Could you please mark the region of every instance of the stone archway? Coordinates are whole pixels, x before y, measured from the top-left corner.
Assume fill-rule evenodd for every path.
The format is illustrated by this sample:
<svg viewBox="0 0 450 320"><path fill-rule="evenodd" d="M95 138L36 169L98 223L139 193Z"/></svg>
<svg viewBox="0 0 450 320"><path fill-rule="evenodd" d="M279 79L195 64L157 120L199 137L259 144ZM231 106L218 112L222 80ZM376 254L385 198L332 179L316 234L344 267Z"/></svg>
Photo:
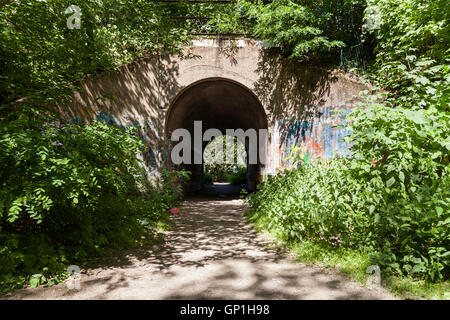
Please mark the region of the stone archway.
<svg viewBox="0 0 450 320"><path fill-rule="evenodd" d="M180 128L187 129L191 134L192 140L194 136L194 121L202 121L201 136L207 129L217 129L224 135L227 129L241 129L245 131L252 128L258 131L262 129L268 129L267 117L263 107L254 93L245 86L233 80L215 77L203 79L192 84L183 89L175 98L168 109L165 125L166 135L169 139L172 132ZM247 183L249 191L254 191L258 182L260 169L264 162L259 159L257 164L247 164ZM184 168L192 172L191 190L195 191L201 188L203 169L203 164L184 164ZM209 141L203 141L201 154ZM194 158L194 149L192 149L192 158ZM248 140L245 146L248 150Z"/></svg>

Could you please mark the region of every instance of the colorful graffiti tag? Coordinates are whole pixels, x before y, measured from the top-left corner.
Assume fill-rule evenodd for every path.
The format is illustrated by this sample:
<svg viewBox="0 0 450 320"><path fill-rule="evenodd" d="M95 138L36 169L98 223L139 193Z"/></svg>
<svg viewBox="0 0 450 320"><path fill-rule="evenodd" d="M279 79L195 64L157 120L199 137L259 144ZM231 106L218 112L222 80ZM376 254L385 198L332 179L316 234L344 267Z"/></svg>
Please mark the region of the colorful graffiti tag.
<svg viewBox="0 0 450 320"><path fill-rule="evenodd" d="M345 156L349 155L349 144L343 139L352 132L346 128L346 117L355 106L344 106L346 105L333 108L328 108L321 114L312 121L300 121L281 128L281 135L285 137L280 147L281 167L288 168L293 166L294 159L302 159L306 162L319 158L325 160L337 155L341 156Z"/></svg>

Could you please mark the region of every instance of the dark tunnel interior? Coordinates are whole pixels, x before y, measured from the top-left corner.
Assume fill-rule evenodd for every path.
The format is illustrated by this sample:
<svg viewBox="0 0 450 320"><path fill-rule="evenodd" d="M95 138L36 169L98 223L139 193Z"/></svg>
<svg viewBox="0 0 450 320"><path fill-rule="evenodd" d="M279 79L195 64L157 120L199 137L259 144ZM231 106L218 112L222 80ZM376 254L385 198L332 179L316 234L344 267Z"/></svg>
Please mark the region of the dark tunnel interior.
<svg viewBox="0 0 450 320"><path fill-rule="evenodd" d="M187 129L191 135L191 139L194 140L194 121L202 121L202 135L206 130L214 128L220 130L223 135L227 129L241 129L245 131L249 129L267 129L267 120L265 112L257 97L246 87L234 81L221 78L210 78L195 83L184 89L174 100L169 109L166 121L166 132L169 138L174 130L181 128ZM183 164L179 167L191 171L192 175L187 189L189 194L208 193L203 183L203 163L201 164ZM255 191L262 165L259 159L257 164L247 164L247 190L251 192ZM202 146L202 155L205 148L210 141L203 141ZM191 159L194 159L194 144L192 140ZM245 145L248 153L248 140ZM220 193L220 189L212 191ZM172 142L172 147L178 142Z"/></svg>

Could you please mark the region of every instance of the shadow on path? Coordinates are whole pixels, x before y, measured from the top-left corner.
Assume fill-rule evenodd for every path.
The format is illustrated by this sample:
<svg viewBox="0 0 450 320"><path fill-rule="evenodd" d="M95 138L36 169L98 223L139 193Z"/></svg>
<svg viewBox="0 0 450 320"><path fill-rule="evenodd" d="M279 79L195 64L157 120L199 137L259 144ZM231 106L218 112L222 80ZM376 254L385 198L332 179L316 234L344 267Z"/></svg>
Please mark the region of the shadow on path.
<svg viewBox="0 0 450 320"><path fill-rule="evenodd" d="M393 296L381 290L370 290L347 280L341 276L325 273L318 268L312 267L297 263L258 234L247 224L243 215L246 208L239 199L213 200L209 197L196 196L184 201L181 215L174 217L174 230L166 232L160 242L152 246L122 252L114 259L102 260L86 269L81 278L81 290L68 290L64 283L48 288L24 289L16 291L7 298L18 299L391 299Z"/></svg>

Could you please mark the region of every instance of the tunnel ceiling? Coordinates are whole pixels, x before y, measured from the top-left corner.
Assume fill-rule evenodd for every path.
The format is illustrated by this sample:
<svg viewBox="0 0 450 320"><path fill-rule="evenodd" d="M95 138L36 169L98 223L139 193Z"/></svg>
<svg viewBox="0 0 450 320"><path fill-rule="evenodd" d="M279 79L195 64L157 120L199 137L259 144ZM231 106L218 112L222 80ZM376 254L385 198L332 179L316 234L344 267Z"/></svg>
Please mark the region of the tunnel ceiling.
<svg viewBox="0 0 450 320"><path fill-rule="evenodd" d="M221 130L241 128L245 130L249 128L253 128L258 129L267 127L266 115L258 99L245 87L232 81L223 79L211 79L200 82L189 87L178 96L170 109L167 124L167 130L172 131L178 128L185 128L191 131L195 120L201 120L203 123L203 130L211 128L216 128Z"/></svg>

